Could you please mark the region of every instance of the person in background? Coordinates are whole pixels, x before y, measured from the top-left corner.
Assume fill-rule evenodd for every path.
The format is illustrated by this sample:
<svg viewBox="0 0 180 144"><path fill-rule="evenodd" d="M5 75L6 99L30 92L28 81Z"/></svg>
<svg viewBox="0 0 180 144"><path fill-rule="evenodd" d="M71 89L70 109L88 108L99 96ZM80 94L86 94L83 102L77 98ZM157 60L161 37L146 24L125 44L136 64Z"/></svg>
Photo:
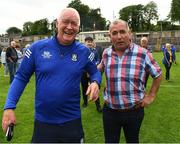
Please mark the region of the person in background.
<svg viewBox="0 0 180 144"><path fill-rule="evenodd" d="M78 11L72 8L66 8L61 11L56 23L57 33L53 38L40 40L32 44L26 51L25 56L18 70L9 90L4 109L2 120L2 127L4 132L6 132L7 128L10 123L16 124L15 109L18 101L31 76L35 73L36 83L35 104L34 129L31 143L82 143L84 139L84 133L82 125L80 106L80 81L84 70L88 72L91 80L87 92L90 101L97 101L99 90L99 86L101 82L101 75L93 61L92 54L86 46L76 41L75 38L79 31L80 23L80 17Z"/></svg>
<svg viewBox="0 0 180 144"><path fill-rule="evenodd" d="M24 56L22 51L20 47L20 45L21 44L17 43L16 48L15 47L18 57L18 59L16 65L16 71L17 71L22 61Z"/></svg>
<svg viewBox="0 0 180 144"><path fill-rule="evenodd" d="M96 42L94 42L94 46L98 54L99 60L100 63L101 61L103 52L103 48L100 46L96 45Z"/></svg>
<svg viewBox="0 0 180 144"><path fill-rule="evenodd" d="M171 49L173 62L176 64L176 48L172 43L171 45Z"/></svg>
<svg viewBox="0 0 180 144"><path fill-rule="evenodd" d="M175 62L175 57L173 57L173 54L171 50L171 44L170 43L166 43L166 44L163 50L163 63L165 67L166 71L165 78L168 82L170 78L170 71L172 64L172 62Z"/></svg>
<svg viewBox="0 0 180 144"><path fill-rule="evenodd" d="M142 37L140 40L140 46L148 50L148 52L150 52L151 54L151 50L148 46L148 38L146 37Z"/></svg>
<svg viewBox="0 0 180 144"><path fill-rule="evenodd" d="M3 64L4 68L4 76L7 77L8 75L8 71L9 73L8 68L6 60L6 54L7 48L3 48L2 52L1 53L1 63Z"/></svg>
<svg viewBox="0 0 180 144"><path fill-rule="evenodd" d="M147 49L148 52L151 52L149 48L148 47L148 38L146 37L142 37L140 40L140 46L146 49ZM144 87L146 88L147 87L148 77L149 79L149 74L150 73L146 72L145 79Z"/></svg>
<svg viewBox="0 0 180 144"><path fill-rule="evenodd" d="M6 55L6 60L9 72L10 78L10 84L11 84L14 78L14 76L16 72L16 65L18 58L17 53L15 47L16 49L16 42L15 41L11 41L10 45L11 46L7 48Z"/></svg>
<svg viewBox="0 0 180 144"><path fill-rule="evenodd" d="M160 68L149 52L145 49L131 42L131 34L127 22L120 20L114 20L110 25L109 29L109 33L112 45L104 50L101 63L98 65L98 69L105 72L106 82L106 87L104 91L104 99L105 103L103 109L103 124L105 140L105 143L119 143L120 141L121 128L123 128L124 133L125 137L127 143L139 143L139 133L140 129L144 116L144 108L150 105L155 99L160 84L162 72ZM153 80L149 92L146 93L144 87L145 80L145 76L147 71L152 76Z"/></svg>
<svg viewBox="0 0 180 144"><path fill-rule="evenodd" d="M86 93L90 81L88 73L85 71L84 70L81 80L82 91L83 99L83 107L87 107L88 103L87 97L88 97ZM99 59L98 54L95 48L94 49L94 45L93 38L91 37L86 37L85 40L85 44L89 49L92 53L91 57L93 58L93 61L96 65L99 64ZM100 103L100 98L98 98L95 102L97 111L99 112L103 112L102 111Z"/></svg>

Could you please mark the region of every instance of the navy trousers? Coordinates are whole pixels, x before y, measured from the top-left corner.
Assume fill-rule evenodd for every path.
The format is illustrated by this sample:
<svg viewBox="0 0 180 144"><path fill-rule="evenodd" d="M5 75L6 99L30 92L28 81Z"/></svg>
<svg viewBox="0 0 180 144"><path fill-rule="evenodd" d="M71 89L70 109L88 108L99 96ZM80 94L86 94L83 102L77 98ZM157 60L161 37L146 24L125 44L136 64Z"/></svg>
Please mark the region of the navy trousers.
<svg viewBox="0 0 180 144"><path fill-rule="evenodd" d="M34 125L34 130L32 140L31 142L34 143L82 143L84 138L84 134L82 126L81 119L77 119L61 124L50 124L38 121L39 120L35 120Z"/></svg>
<svg viewBox="0 0 180 144"><path fill-rule="evenodd" d="M143 121L144 115L144 108L133 109L132 111L128 111L124 112L116 110L110 108L106 105L104 105L103 110L103 123L104 129L105 143L119 143L120 141L121 128L123 129L127 144L128 143L139 143L139 133L142 121Z"/></svg>

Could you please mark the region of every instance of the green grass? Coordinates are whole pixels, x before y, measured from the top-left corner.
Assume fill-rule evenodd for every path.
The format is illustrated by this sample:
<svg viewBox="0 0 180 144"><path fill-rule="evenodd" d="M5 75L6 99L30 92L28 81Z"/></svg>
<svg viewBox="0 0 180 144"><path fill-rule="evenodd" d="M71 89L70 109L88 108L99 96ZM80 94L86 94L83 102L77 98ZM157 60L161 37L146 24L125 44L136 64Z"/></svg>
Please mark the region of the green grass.
<svg viewBox="0 0 180 144"><path fill-rule="evenodd" d="M162 64L162 53L153 53L154 58L157 60L162 69L163 73L163 78L156 100L149 107L145 109L145 117L141 128L140 135L140 143L180 143L180 82L180 53L177 53L177 65L172 65L170 77L170 81L168 82L164 80L165 70L164 66ZM11 142L14 143L18 142L25 143L30 142L32 134L33 129L34 105L34 93L35 89L34 78L33 76L31 80L27 86L17 106L16 111L17 124L14 131L14 136ZM96 111L96 107L94 103L90 102L87 108L82 108L82 115L83 125L85 133L85 141L88 143L103 143L104 141L102 122L102 114ZM0 73L0 117L2 117L3 109L7 93L9 86L9 78L3 76L3 69L1 66ZM0 143L7 143L1 128L0 131ZM100 96L101 100L101 104L103 105L102 90ZM152 81L149 77L148 84L148 89ZM122 137L121 142L125 142L123 134ZM105 79L103 79L102 88L105 84Z"/></svg>

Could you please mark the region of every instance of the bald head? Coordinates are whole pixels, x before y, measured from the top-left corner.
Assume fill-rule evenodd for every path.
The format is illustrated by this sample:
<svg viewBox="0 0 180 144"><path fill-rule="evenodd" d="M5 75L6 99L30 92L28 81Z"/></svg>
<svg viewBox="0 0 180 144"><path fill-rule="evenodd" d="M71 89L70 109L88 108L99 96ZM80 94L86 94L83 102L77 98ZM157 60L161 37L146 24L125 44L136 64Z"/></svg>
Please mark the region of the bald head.
<svg viewBox="0 0 180 144"><path fill-rule="evenodd" d="M60 21L67 18L67 16L71 15L72 17L73 15L73 20L77 21L78 26L80 26L80 16L77 10L73 8L64 8L61 12L58 18L58 21Z"/></svg>
<svg viewBox="0 0 180 144"><path fill-rule="evenodd" d="M68 45L72 44L75 39L76 36L79 31L80 23L80 17L78 11L73 8L66 8L62 10L56 22L56 26L57 36L59 43L63 44L64 45Z"/></svg>
<svg viewBox="0 0 180 144"><path fill-rule="evenodd" d="M142 37L140 41L140 43L141 47L146 48L148 47L148 38L146 37Z"/></svg>

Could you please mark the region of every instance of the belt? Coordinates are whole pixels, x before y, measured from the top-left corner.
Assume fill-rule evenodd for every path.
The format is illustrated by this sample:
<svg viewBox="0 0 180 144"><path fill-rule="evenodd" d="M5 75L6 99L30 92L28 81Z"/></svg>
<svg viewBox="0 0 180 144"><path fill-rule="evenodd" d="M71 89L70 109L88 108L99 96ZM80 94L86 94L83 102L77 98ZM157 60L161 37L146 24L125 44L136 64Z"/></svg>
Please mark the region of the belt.
<svg viewBox="0 0 180 144"><path fill-rule="evenodd" d="M143 108L141 105L141 103L139 103L134 106L130 108L120 109L113 109L108 106L107 103L104 103L104 107L108 108L111 112L112 111L116 112L114 111L119 112L127 112L139 110Z"/></svg>

